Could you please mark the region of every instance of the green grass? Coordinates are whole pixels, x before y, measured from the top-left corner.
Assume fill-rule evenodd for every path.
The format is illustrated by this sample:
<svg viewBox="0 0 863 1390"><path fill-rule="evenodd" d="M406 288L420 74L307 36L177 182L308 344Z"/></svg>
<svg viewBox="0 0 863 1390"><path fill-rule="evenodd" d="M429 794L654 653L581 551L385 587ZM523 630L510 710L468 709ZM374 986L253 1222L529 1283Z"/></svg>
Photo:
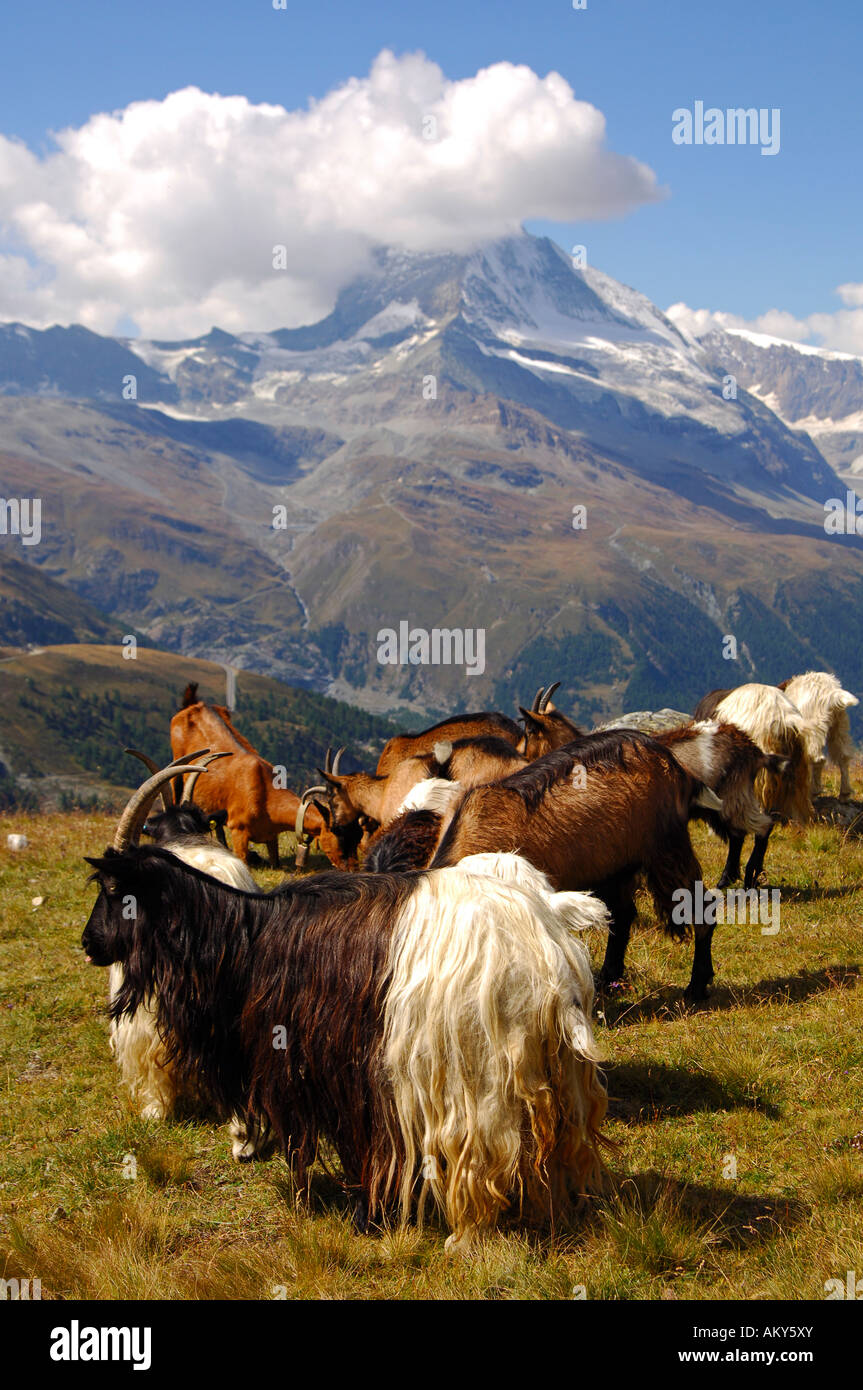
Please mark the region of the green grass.
<svg viewBox="0 0 863 1390"><path fill-rule="evenodd" d="M757 926L719 926L715 939L716 983L709 1003L689 1012L679 1002L690 969L691 945L671 943L652 926L646 901L631 945L627 985L598 1004L597 1033L607 1061L611 1104L607 1132L619 1145L607 1192L589 1201L571 1227L541 1239L512 1228L493 1237L468 1260L448 1256L436 1226L363 1237L355 1233L336 1182L317 1172L308 1204L299 1198L281 1156L242 1167L231 1162L227 1129L200 1117L183 1123L145 1124L132 1113L107 1050L106 973L86 966L78 943L93 897L81 856L109 843L112 822L102 815L0 816L0 1277L41 1278L44 1298L210 1298L563 1299L583 1288L589 1299L821 1299L827 1279L863 1272L863 1048L860 978L863 955L863 844L824 827L776 832L767 859L771 884L782 888L781 931L764 937ZM695 840L708 881L715 881L723 858L720 844L698 830ZM25 831L31 847L15 854L4 847L8 831ZM589 944L598 965L603 944L598 935Z"/></svg>

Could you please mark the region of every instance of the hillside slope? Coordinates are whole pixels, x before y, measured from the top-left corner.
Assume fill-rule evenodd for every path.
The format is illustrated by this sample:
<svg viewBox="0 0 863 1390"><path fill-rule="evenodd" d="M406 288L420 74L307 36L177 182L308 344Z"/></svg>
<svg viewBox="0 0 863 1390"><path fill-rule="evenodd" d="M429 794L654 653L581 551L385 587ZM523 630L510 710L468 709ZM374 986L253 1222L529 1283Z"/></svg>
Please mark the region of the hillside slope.
<svg viewBox="0 0 863 1390"><path fill-rule="evenodd" d="M165 764L170 758L169 724L187 680L198 681L201 698L223 703L226 673L216 665L139 646L136 660L124 660L120 646L81 644L53 646L4 659L0 665L0 752L7 773L2 785L10 805L16 800L9 773L26 803L33 798L48 805L105 796L114 804L118 799L111 789L136 785L143 774L140 764L124 753L125 746L135 746ZM265 758L286 767L288 785L297 790L317 779L315 771L328 745L349 745L344 767L374 766L380 746L394 730L385 721L322 695L289 687L267 677L245 673L239 677L235 723Z"/></svg>

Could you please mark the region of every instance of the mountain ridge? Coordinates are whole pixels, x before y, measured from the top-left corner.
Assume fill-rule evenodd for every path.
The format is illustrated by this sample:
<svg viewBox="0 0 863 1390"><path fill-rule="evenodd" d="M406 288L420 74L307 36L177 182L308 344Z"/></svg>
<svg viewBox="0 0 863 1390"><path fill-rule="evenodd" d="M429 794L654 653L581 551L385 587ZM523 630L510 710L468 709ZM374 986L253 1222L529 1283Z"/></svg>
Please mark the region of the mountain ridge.
<svg viewBox="0 0 863 1390"><path fill-rule="evenodd" d="M845 660L847 645L827 632L810 633L804 579L820 592L831 622L857 610L860 538L825 537L824 499L841 493L842 481L806 433L791 429L740 376L736 398L722 395L727 364L715 344L692 341L642 295L590 267L579 268L555 243L523 234L464 255L377 250L371 271L343 290L327 318L304 328L230 334L218 329L177 343L115 340L116 354L77 336L76 345L95 351L88 397L76 396L87 367L66 370L55 334L42 375L37 376L38 337L0 329L0 483L38 476L61 527L28 560L120 621L134 621L152 642L340 695L369 709L433 714L519 690L524 652L562 656L567 642L608 653L605 673L592 656L582 682L572 666L568 696L583 712L599 716L647 702L633 694L666 686L669 706L736 677L721 656L723 638L740 625L736 679L767 673L775 650L812 665ZM490 667L473 680L455 666L383 668L376 661L376 633L405 619L421 627L486 628ZM137 400L123 400L117 371L140 362ZM702 634L694 667L678 617ZM51 368L50 392L28 389ZM578 506L585 507L586 527L572 525ZM863 656L845 679L863 678Z"/></svg>

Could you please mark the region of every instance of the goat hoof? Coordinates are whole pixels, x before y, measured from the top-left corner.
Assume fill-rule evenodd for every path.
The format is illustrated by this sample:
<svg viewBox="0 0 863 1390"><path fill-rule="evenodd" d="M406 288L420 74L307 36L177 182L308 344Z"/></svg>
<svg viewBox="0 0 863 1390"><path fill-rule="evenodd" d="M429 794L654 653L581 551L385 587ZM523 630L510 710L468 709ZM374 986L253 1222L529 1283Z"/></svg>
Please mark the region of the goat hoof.
<svg viewBox="0 0 863 1390"><path fill-rule="evenodd" d="M717 882L717 889L723 889L729 887L736 881L737 875L732 876L730 873L723 872L723 873Z"/></svg>
<svg viewBox="0 0 863 1390"><path fill-rule="evenodd" d="M624 987L625 981L622 973L612 977L607 977L600 974L596 981L596 987L599 992L606 993L610 991L618 991Z"/></svg>
<svg viewBox="0 0 863 1390"><path fill-rule="evenodd" d="M710 992L708 984L694 987L691 985L686 989L683 996L685 1003L689 1005L706 1002L708 1000Z"/></svg>

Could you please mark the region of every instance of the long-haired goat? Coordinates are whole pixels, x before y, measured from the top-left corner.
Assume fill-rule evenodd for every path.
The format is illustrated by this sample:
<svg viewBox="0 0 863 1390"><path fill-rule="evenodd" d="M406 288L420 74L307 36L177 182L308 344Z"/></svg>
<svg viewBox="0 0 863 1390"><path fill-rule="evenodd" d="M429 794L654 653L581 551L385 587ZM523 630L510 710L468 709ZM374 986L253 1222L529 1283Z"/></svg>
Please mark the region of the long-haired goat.
<svg viewBox="0 0 863 1390"><path fill-rule="evenodd" d="M842 688L838 679L830 673L812 671L782 681L778 686L800 711L808 725L807 749L812 769L812 797L820 795L825 760L825 746L830 759L840 770L840 796L852 796L853 790L850 775L850 763L854 753L847 710L859 704L857 697Z"/></svg>
<svg viewBox="0 0 863 1390"><path fill-rule="evenodd" d="M607 985L621 979L635 907L636 879L643 872L666 930L679 937L674 893L683 888L694 904L703 875L689 839L688 820L694 801L704 793L701 784L659 743L636 732L611 732L588 736L548 754L502 781L467 790L438 848L431 867L456 864L467 855L490 850L516 851L545 872L558 889L593 889L609 907L612 921L601 978ZM686 997L702 999L713 976L711 945L713 924L696 921L693 966Z"/></svg>
<svg viewBox="0 0 863 1390"><path fill-rule="evenodd" d="M134 793L119 820L113 846L117 852L136 844L140 833L147 834L160 846L190 865L232 886L254 892L258 887L245 865L226 847L214 841L210 833L211 816L194 803L193 796L201 768L206 770L219 756L200 749L201 763L189 771L182 800L171 805L167 791L189 766L178 763L160 771L147 756L136 753L150 768L153 775ZM208 1101L199 1077L179 1074L170 1057L170 1050L159 1032L156 998L144 1000L134 1012L116 1016L112 1006L122 991L124 979L123 965L114 963L109 972L109 996L111 1011L110 1046L130 1095L143 1119L164 1119L177 1113L184 1106L197 1106ZM231 1120L232 1154L239 1161L253 1157L266 1143L266 1127L249 1116L235 1115ZM165 809L154 813L151 808L161 794Z"/></svg>
<svg viewBox="0 0 863 1390"><path fill-rule="evenodd" d="M300 799L293 791L279 786L274 766L261 757L235 728L226 707L208 705L192 698L198 691L193 682L184 693L185 704L171 720L170 732L172 752L175 760L204 745L214 751L230 752L233 756L215 765L210 778L199 794L200 802L205 811L227 811L227 823L236 855L250 863L249 841L266 844L271 867L279 865L278 838L280 833L294 831ZM316 808L307 814L306 831L319 836L325 828Z"/></svg>
<svg viewBox="0 0 863 1390"><path fill-rule="evenodd" d="M788 697L776 687L755 683L748 683L729 691L713 691L699 701L695 713L696 720L713 719L720 723L729 723L745 732L763 753L777 755L773 762L758 773L755 784L756 794L764 812L784 821L810 822L814 814L811 798L811 769L807 748L809 728L804 717Z"/></svg>
<svg viewBox="0 0 863 1390"><path fill-rule="evenodd" d="M590 1025L593 989L588 954L574 933L604 924L604 908L588 895L553 895L546 880L511 855L439 872L379 876L328 871L254 895L223 885L158 848L138 847L92 859L100 891L81 941L88 960L97 965L122 964L125 977L113 1013L133 1012L155 994L159 1024L179 1071L202 1080L226 1110L251 1108L268 1118L303 1184L323 1138L333 1145L362 1223L396 1210L403 1219L432 1195L450 1227L449 1245L463 1245L492 1226L509 1204L535 1219L566 1218L573 1196L600 1181L599 1129L607 1106ZM133 919L122 911L129 896L137 903Z"/></svg>

